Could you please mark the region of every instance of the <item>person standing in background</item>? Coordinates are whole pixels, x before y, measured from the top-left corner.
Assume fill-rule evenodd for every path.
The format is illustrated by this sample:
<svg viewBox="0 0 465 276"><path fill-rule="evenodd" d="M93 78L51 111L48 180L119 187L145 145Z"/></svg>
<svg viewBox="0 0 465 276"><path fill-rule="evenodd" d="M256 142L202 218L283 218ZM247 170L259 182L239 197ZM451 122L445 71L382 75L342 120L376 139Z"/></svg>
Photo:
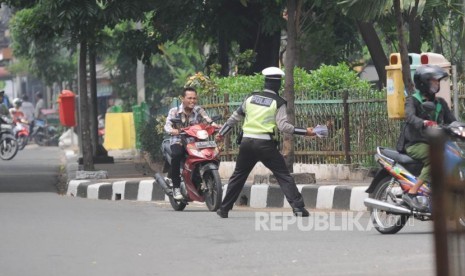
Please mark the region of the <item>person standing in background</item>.
<svg viewBox="0 0 465 276"><path fill-rule="evenodd" d="M22 98L23 101L21 106L20 109L24 114L25 118L30 124L33 122L34 118L34 107L32 103L28 101L28 97L25 93Z"/></svg>
<svg viewBox="0 0 465 276"><path fill-rule="evenodd" d="M43 96L41 92L36 92L35 97L36 95L36 102L34 114L34 118L37 120L44 120L44 116L42 113L42 111L45 107L45 103L43 99Z"/></svg>

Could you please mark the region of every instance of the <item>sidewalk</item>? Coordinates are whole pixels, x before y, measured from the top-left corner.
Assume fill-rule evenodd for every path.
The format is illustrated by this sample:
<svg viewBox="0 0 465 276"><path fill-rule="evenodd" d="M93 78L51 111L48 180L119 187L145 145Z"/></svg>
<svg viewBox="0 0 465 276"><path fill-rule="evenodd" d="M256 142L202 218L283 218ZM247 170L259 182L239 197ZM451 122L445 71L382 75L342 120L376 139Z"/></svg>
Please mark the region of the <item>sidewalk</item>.
<svg viewBox="0 0 465 276"><path fill-rule="evenodd" d="M134 151L110 151L109 155L114 157L114 164L95 164L95 169L107 174L105 179L76 179L76 172L79 168L76 155L73 151L65 150L66 162L67 188L66 195L92 199L121 200L154 201L168 200L163 191L153 178L154 172L160 169L150 167L141 156L134 156ZM306 206L311 209L335 209L340 210L363 211L367 209L362 201L369 196L364 192L369 184L370 179L363 181L350 181L340 180L336 181L322 180L317 180L316 184L297 184L304 198ZM256 208L271 208L290 207L278 185L262 184L254 184L247 182L243 189L236 204ZM227 188L227 179L223 179L223 185L224 195Z"/></svg>

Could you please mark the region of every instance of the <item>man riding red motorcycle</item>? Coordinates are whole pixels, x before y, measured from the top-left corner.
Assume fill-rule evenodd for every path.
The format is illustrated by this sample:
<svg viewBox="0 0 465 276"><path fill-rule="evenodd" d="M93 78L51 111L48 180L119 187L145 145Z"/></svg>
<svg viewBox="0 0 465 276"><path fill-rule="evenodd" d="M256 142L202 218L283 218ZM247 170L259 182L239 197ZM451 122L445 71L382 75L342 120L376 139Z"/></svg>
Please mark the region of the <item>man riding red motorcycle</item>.
<svg viewBox="0 0 465 276"><path fill-rule="evenodd" d="M185 147L181 144L180 127L185 127L203 122L205 122L216 126L203 108L197 105L196 106L198 99L196 90L191 87L184 88L181 96L182 104L178 107L173 108L169 111L164 129L167 133L171 135L170 144L171 156L172 160L171 161L170 172L173 188L173 198L177 200L183 199L180 188L181 179L180 174L180 168L181 162L186 153ZM180 119L181 125L177 127L173 125L172 119Z"/></svg>

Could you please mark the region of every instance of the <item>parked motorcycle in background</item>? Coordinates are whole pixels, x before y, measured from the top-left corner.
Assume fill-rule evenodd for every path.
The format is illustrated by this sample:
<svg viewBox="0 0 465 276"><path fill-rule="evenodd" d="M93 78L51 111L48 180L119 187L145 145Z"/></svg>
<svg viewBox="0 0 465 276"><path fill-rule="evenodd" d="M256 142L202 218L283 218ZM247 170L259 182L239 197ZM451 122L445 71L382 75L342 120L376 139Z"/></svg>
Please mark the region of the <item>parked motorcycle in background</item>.
<svg viewBox="0 0 465 276"><path fill-rule="evenodd" d="M12 120L8 116L2 115L0 118L0 158L3 160L11 160L17 154L19 147L16 139L13 132Z"/></svg>
<svg viewBox="0 0 465 276"><path fill-rule="evenodd" d="M220 206L222 198L222 182L218 171L220 160L220 150L215 141L208 140L218 129L218 127L204 124L197 124L181 129L180 135L181 137L181 142L187 153L186 157L181 163L181 183L180 187L183 200L177 200L173 198L171 177L170 173L171 159L170 139L165 139L162 144L161 147L165 162L165 166L168 172L167 177L163 177L160 173L156 173L154 177L158 183L169 197L172 208L177 211L182 211L190 201L205 202L209 211L216 211ZM181 119L171 119L174 126L181 124ZM211 119L215 121L219 120L222 116L216 116Z"/></svg>
<svg viewBox="0 0 465 276"><path fill-rule="evenodd" d="M58 144L58 139L59 137L58 132L56 127L48 124L46 120L41 120L37 119L34 121L34 125L31 136L34 140L37 145L41 146L45 146L53 144Z"/></svg>
<svg viewBox="0 0 465 276"><path fill-rule="evenodd" d="M416 182L423 165L420 161L415 160L406 154L402 154L393 149L382 147L377 147L377 151L375 158L381 167L366 192L369 193L369 198L365 199L364 203L369 208L375 229L383 234L395 234L403 228L410 217L424 221L432 220L432 212L431 189L427 184L423 185L418 192L417 198L423 205L427 211L420 211L410 208L402 199L402 195L407 192ZM444 165L447 174L451 175L462 181L465 181L465 123L455 122L447 126L441 126L449 138L445 146ZM463 194L457 194L455 201L450 203L459 210L461 214L465 213L465 199ZM459 226L465 228L465 217L459 217L458 222Z"/></svg>

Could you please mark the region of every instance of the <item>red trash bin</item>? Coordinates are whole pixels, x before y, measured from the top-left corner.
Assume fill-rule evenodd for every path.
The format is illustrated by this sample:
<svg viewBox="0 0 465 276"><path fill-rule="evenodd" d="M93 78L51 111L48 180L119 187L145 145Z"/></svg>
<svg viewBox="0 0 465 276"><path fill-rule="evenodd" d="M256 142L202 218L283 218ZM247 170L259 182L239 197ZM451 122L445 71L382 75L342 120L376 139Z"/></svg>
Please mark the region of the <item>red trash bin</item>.
<svg viewBox="0 0 465 276"><path fill-rule="evenodd" d="M71 91L67 90L63 90L60 94L58 98L59 110L59 114L60 122L63 126L72 127L76 126L75 111L75 94Z"/></svg>

